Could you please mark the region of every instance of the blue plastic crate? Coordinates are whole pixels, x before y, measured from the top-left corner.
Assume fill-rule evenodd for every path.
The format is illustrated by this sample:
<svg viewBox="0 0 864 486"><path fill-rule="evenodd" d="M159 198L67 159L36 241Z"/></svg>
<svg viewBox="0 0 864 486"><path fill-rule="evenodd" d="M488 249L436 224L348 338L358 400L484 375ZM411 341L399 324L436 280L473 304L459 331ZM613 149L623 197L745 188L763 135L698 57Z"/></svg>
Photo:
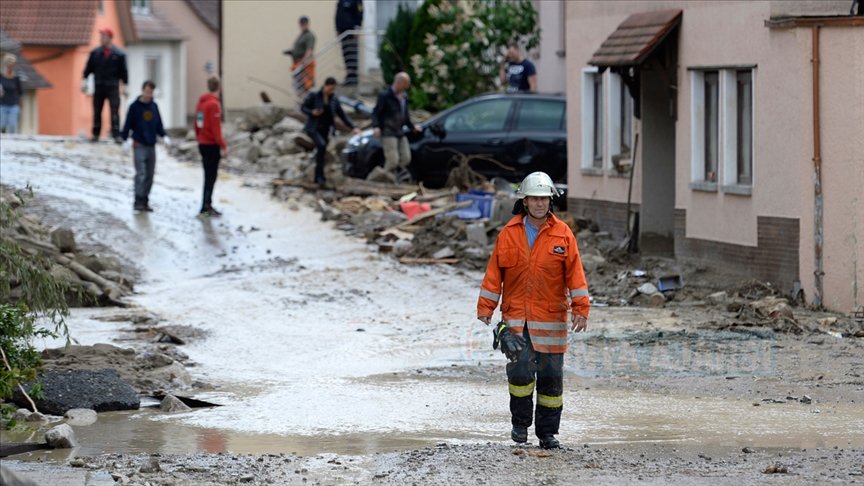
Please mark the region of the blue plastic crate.
<svg viewBox="0 0 864 486"><path fill-rule="evenodd" d="M466 208L477 210L480 214L479 218L490 218L491 216L494 199L494 195L492 193L488 193L481 191L473 190L466 193L461 193L456 195L456 202L461 202L470 201L472 204Z"/></svg>

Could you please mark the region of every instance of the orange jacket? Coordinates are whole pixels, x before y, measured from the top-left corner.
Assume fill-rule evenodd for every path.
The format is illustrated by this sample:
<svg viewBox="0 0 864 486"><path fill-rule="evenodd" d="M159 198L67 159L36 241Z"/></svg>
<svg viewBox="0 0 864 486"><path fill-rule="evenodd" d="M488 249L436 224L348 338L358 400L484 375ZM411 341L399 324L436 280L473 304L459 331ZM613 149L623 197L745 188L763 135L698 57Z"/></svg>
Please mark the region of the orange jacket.
<svg viewBox="0 0 864 486"><path fill-rule="evenodd" d="M481 288L477 306L477 317L491 317L503 292L501 307L503 318L512 331L521 334L526 323L534 350L543 353L564 353L567 349L568 324L567 320L568 300L573 313L587 318L590 306L587 285L575 237L569 227L551 213L540 229L533 246L529 251L523 215L518 215L511 219L498 236L494 249L489 261Z"/></svg>

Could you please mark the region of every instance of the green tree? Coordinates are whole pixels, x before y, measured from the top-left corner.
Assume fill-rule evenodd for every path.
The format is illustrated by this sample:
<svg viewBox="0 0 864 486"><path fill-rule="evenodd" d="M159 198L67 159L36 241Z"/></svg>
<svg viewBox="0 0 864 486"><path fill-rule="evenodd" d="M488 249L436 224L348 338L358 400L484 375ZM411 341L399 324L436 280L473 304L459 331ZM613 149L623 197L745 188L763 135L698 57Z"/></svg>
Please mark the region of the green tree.
<svg viewBox="0 0 864 486"><path fill-rule="evenodd" d="M69 313L65 297L69 287L56 280L49 272L51 262L43 257L26 252L12 238L16 231L20 217L20 210L28 196L32 198L32 192L15 192L15 200L11 204L4 199L0 199L0 232L3 236L0 242L0 310L0 389L0 399L8 399L21 383L35 379L41 364L40 356L32 344L34 338L62 335L69 339L68 329L64 319Z"/></svg>
<svg viewBox="0 0 864 486"><path fill-rule="evenodd" d="M410 60L409 49L413 24L415 15L413 10L399 3L396 15L388 25L379 50L379 55L384 82L390 83L397 72L410 69Z"/></svg>
<svg viewBox="0 0 864 486"><path fill-rule="evenodd" d="M415 107L437 110L445 108L478 94L496 89L496 82L507 44L512 40L518 40L527 50L536 47L540 39L537 14L531 0L426 0L415 15L409 48L413 78L412 99Z"/></svg>

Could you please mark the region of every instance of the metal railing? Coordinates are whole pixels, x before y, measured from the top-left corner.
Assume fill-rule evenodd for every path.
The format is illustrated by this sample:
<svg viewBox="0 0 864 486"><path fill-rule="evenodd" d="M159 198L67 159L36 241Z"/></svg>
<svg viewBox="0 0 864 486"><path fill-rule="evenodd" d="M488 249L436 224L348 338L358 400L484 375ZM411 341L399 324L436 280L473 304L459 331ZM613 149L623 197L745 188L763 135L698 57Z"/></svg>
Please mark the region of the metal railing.
<svg viewBox="0 0 864 486"><path fill-rule="evenodd" d="M343 86L358 87L375 83L381 83L380 75L376 78L364 64L364 60L376 53L379 38L383 38L385 31L355 29L342 32L337 38L320 49L316 50L312 56L292 70L291 75L298 106L302 103L309 91L322 84L323 79L330 76L335 77Z"/></svg>

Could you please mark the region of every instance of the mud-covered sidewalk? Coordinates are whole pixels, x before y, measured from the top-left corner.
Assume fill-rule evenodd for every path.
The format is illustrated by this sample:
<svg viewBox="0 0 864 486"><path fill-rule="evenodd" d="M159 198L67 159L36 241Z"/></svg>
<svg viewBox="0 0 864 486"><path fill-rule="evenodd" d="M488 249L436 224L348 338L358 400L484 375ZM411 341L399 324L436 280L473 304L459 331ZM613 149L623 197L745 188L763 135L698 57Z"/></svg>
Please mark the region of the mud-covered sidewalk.
<svg viewBox="0 0 864 486"><path fill-rule="evenodd" d="M3 139L1 183L17 187L31 183L41 201L38 212L44 223L71 226L80 245L134 264L139 277L126 309L75 309L69 320L70 332L84 345L106 342L123 347L151 346L157 335L139 331L142 326L175 330L185 338L184 345L169 344L192 378L178 389L223 406L170 414L149 411L101 413L96 424L75 428L82 447L69 451L44 451L2 460L18 471L60 469L80 479L76 484L261 484L340 483L433 484L566 484L585 481L678 483L783 481L848 483L863 480L864 430L862 341L845 315L826 325L826 315L795 308L796 328L739 318L742 309L697 298L667 304L666 308L594 307L588 333L572 336L566 364L562 451L540 451L535 444L517 448L510 442L504 357L490 349L490 331L473 318L480 272L444 266L403 266L365 241L336 230L303 204L271 200L268 180L222 174L215 192L223 219L196 218L201 178L199 166L175 161L160 150L150 215L132 213L131 164L117 146L60 141Z"/></svg>

